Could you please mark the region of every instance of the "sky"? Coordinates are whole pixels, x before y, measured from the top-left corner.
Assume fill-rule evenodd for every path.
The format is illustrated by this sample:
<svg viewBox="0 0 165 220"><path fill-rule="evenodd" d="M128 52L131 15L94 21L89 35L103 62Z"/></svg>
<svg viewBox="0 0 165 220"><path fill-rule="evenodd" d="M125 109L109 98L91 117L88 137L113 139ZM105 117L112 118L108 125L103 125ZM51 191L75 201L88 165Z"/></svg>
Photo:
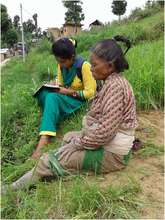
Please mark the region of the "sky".
<svg viewBox="0 0 165 220"><path fill-rule="evenodd" d="M7 7L8 13L10 17L13 20L14 15L19 15L20 17L20 3L22 4L23 10L23 21L28 21L26 20L31 19L33 14L37 13L38 15L38 27L41 27L42 31L48 28L49 27L56 27L61 28L65 21L64 19L66 10L67 9L63 7L62 0L1 0L1 4L3 4ZM83 12L85 15L85 19L86 20L82 21L83 26L84 24L83 29L88 29L90 23L97 19L102 22L104 23L111 22L118 19L118 17L112 13L111 7L112 1L113 0L82 0L83 4L82 3ZM144 3L148 0L127 0L127 7L126 12L124 16L128 16L132 10L136 8L137 7L142 7L146 4Z"/></svg>

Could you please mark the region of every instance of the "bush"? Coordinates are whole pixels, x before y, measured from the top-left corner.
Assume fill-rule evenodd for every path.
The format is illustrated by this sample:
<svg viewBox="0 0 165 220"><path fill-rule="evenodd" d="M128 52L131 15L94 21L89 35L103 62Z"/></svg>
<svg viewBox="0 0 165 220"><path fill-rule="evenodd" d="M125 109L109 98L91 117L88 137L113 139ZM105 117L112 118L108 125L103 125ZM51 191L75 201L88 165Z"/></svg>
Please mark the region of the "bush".
<svg viewBox="0 0 165 220"><path fill-rule="evenodd" d="M17 31L13 28L11 29L9 29L6 34L5 38L6 44L10 47L14 45L17 41L18 39L18 35Z"/></svg>
<svg viewBox="0 0 165 220"><path fill-rule="evenodd" d="M131 12L131 13L129 17L130 19L135 20L140 20L155 14L156 13L160 11L160 6L157 4L155 4L155 5L151 7L152 6L148 6L144 8L146 9L136 8Z"/></svg>
<svg viewBox="0 0 165 220"><path fill-rule="evenodd" d="M51 44L47 39L43 39L40 43L37 49L38 52L41 53L46 52L46 51L50 53L51 49Z"/></svg>

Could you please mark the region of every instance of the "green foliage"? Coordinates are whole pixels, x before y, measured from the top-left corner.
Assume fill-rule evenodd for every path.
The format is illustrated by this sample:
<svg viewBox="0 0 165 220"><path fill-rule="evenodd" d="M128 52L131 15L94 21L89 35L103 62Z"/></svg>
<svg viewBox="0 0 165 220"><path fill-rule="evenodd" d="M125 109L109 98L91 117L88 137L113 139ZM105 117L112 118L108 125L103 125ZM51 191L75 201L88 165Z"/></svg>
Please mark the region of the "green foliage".
<svg viewBox="0 0 165 220"><path fill-rule="evenodd" d="M66 0L63 1L64 7L68 8L67 9L67 12L65 14L65 22L67 23L80 24L82 20L86 19L85 18L84 14L82 13L82 9L81 4L83 3L79 0L71 1L64 1Z"/></svg>
<svg viewBox="0 0 165 220"><path fill-rule="evenodd" d="M6 33L6 37L5 35L6 42L9 47L13 46L17 41L18 39L18 35L17 31L13 28L11 29L9 29Z"/></svg>
<svg viewBox="0 0 165 220"><path fill-rule="evenodd" d="M12 22L8 14L7 9L5 5L0 5L1 9L1 32L2 30L1 42L2 46L6 46L10 47L14 45L17 41L18 37L16 30L12 26Z"/></svg>
<svg viewBox="0 0 165 220"><path fill-rule="evenodd" d="M141 158L147 158L153 156L158 156L163 155L164 151L164 146L162 145L163 146L158 146L154 144L151 142L146 142L143 147L143 148L139 150L136 154L137 155Z"/></svg>
<svg viewBox="0 0 165 220"><path fill-rule="evenodd" d="M52 51L51 50L51 44L47 39L43 39L45 40L41 40L43 41L38 45L37 50L38 53L43 53Z"/></svg>
<svg viewBox="0 0 165 220"><path fill-rule="evenodd" d="M14 161L18 159L20 162L24 160L31 155L33 149L37 142L39 120L40 120L39 108L38 108L36 100L32 96L34 91L42 81L48 79L48 66L51 72L55 75L56 65L54 57L50 52L43 53L38 53L36 48L30 52L26 58L26 62L27 63L23 64L21 59L13 59L9 64L4 67L2 75L2 85L1 89L2 95L1 99L2 103L1 114L2 118L1 122L2 130L2 143L3 149L2 160L9 160ZM15 152L19 150L23 152L27 148L26 144L29 143L29 150L23 156L23 153L16 156Z"/></svg>
<svg viewBox="0 0 165 220"><path fill-rule="evenodd" d="M35 24L35 29L37 29L38 22L37 19L38 16L36 12L33 16L33 17Z"/></svg>
<svg viewBox="0 0 165 220"><path fill-rule="evenodd" d="M126 77L129 80L133 88L136 99L136 104L138 109L157 109L163 107L164 103L164 94L163 89L164 85L163 83L164 79L163 72L163 42L164 41L160 40L152 43L147 43L140 45L138 45L130 50L127 56L128 56L128 61L130 65L130 69L124 73ZM155 60L155 54L157 54L156 57L157 57Z"/></svg>
<svg viewBox="0 0 165 220"><path fill-rule="evenodd" d="M159 3L160 7L164 8L164 4L165 2L161 0L158 0L157 3L158 5Z"/></svg>
<svg viewBox="0 0 165 220"><path fill-rule="evenodd" d="M70 215L69 216L79 219L80 218L88 218L92 219L97 218L135 218L137 215L137 211L140 207L140 204L136 198L135 200L135 195L140 191L140 187L136 181L129 179L128 184L124 186L110 186L103 189L99 187L96 183L82 183L82 179L79 178L74 181L68 192L68 196L66 196L66 203L67 211Z"/></svg>
<svg viewBox="0 0 165 220"><path fill-rule="evenodd" d="M134 20L139 20L143 19L147 17L149 17L161 11L161 7L159 3L161 1L148 1L148 3L147 1L144 9L140 8L138 8L138 7L133 10L132 11L129 17L129 19Z"/></svg>
<svg viewBox="0 0 165 220"><path fill-rule="evenodd" d="M112 26L107 25L102 28L98 29L101 30L98 32L97 30L93 30L89 32L85 32L75 37L78 42L77 52L80 53L89 51L92 46L98 41L102 39L110 38L116 35L124 35L128 37L132 42L133 45L136 45L142 42L151 41L156 40L162 38L163 40L164 32L163 30L164 24L163 25L164 19L164 13L163 12L159 13L158 13L151 17L147 17L146 19L134 22L130 21L127 23L122 23L116 22L111 25ZM159 28L158 32L155 28Z"/></svg>
<svg viewBox="0 0 165 220"><path fill-rule="evenodd" d="M6 6L1 4L0 3L1 11L1 28L2 34L4 34L10 29L12 25L11 20L9 17Z"/></svg>
<svg viewBox="0 0 165 220"><path fill-rule="evenodd" d="M12 22L8 14L7 9L5 5L0 5L1 7L1 29L2 33L1 42L2 47L13 47L15 43L21 40L21 34L19 20L20 22L20 17L17 15L14 16L13 23ZM35 32L37 37L41 36L41 29L39 28L37 28L37 14L34 14L33 17L35 25L34 23L33 25L33 20L29 19L27 21L23 22L24 34L25 42L29 44L30 41L31 43L32 36L32 32L36 31Z"/></svg>
<svg viewBox="0 0 165 220"><path fill-rule="evenodd" d="M23 22L23 27L25 34L26 32L29 33L27 32L32 33L35 29L35 25L33 24L33 20L29 19L25 22Z"/></svg>
<svg viewBox="0 0 165 220"><path fill-rule="evenodd" d="M14 16L13 24L15 28L15 29L20 31L20 22L19 24L20 20L20 17L17 15Z"/></svg>
<svg viewBox="0 0 165 220"><path fill-rule="evenodd" d="M112 11L115 15L119 15L119 19L120 21L120 16L124 14L125 14L126 10L127 2L125 0L121 0L119 1L113 0L112 5L111 4Z"/></svg>

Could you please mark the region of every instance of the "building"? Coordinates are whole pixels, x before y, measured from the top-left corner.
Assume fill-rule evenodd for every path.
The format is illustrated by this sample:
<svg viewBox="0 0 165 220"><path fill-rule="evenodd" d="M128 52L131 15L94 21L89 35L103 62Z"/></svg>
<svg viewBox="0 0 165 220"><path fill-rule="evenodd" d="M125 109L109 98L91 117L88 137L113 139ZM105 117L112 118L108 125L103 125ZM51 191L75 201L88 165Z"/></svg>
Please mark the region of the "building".
<svg viewBox="0 0 165 220"><path fill-rule="evenodd" d="M47 31L50 35L52 35L54 39L56 39L60 37L61 37L61 30L59 28L55 28L51 27L53 28L48 28Z"/></svg>
<svg viewBox="0 0 165 220"><path fill-rule="evenodd" d="M96 20L89 25L90 29L95 28L99 28L103 26L103 23L96 19Z"/></svg>
<svg viewBox="0 0 165 220"><path fill-rule="evenodd" d="M72 23L65 23L63 26L62 30L63 30L62 36L63 34L64 37L68 37L73 35L78 34L82 31L82 27L83 25L82 24L78 24L76 25Z"/></svg>
<svg viewBox="0 0 165 220"><path fill-rule="evenodd" d="M10 50L7 48L2 48L4 49L0 49L0 53L1 61L2 63L3 61L11 56L10 54Z"/></svg>
<svg viewBox="0 0 165 220"><path fill-rule="evenodd" d="M54 38L52 39L57 39L61 37L68 37L72 36L76 34L79 34L82 30L82 28L80 28L84 25L78 24L76 25L72 23L67 23L63 24L63 27L59 28L48 28L47 30L49 37L50 35Z"/></svg>

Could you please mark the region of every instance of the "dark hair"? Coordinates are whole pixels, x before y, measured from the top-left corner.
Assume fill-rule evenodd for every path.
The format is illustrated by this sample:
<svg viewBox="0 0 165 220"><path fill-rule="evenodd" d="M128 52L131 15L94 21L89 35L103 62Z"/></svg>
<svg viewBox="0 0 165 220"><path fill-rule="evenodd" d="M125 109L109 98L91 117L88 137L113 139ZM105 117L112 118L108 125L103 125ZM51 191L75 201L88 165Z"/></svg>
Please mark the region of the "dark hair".
<svg viewBox="0 0 165 220"><path fill-rule="evenodd" d="M97 43L93 49L91 50L96 56L114 64L117 71L120 72L124 71L125 69L129 69L129 65L124 56L128 51L130 49L131 45L130 41L126 37L117 35L118 36L115 36L111 39L105 39ZM126 52L123 52L121 47L120 46L117 42L118 41L125 43L126 47L127 47L125 51Z"/></svg>
<svg viewBox="0 0 165 220"><path fill-rule="evenodd" d="M58 40L53 43L52 48L52 52L55 56L65 59L69 59L76 55L76 53L75 49L77 46L77 41L72 39L66 38L62 38Z"/></svg>

